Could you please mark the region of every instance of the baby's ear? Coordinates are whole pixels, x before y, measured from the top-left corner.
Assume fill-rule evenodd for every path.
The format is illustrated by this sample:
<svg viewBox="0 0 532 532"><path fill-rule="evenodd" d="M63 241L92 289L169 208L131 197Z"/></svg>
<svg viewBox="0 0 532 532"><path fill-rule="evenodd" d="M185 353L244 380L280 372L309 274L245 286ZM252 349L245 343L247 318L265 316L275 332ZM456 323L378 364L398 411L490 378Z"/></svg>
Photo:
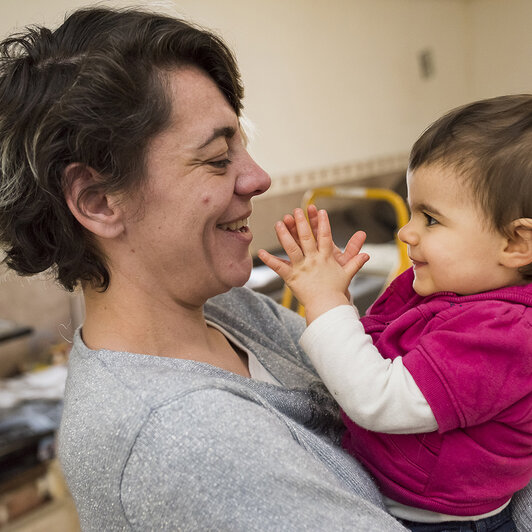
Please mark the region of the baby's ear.
<svg viewBox="0 0 532 532"><path fill-rule="evenodd" d="M511 268L518 268L532 263L532 218L521 218L513 221L509 226L507 234L509 235L506 242L506 246L502 254L502 264Z"/></svg>
<svg viewBox="0 0 532 532"><path fill-rule="evenodd" d="M92 233L103 238L114 238L123 232L124 228L122 217L122 211L115 197L103 192L98 172L92 168L81 163L72 163L66 167L63 174L64 194L69 209L80 224Z"/></svg>

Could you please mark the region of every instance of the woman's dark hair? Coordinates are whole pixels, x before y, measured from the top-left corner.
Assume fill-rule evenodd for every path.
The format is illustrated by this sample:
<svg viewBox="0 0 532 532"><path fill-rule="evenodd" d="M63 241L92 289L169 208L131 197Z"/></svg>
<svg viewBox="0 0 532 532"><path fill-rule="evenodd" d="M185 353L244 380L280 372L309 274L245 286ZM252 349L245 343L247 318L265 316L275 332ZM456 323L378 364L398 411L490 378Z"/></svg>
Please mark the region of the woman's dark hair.
<svg viewBox="0 0 532 532"><path fill-rule="evenodd" d="M454 109L433 123L415 143L410 154L409 168L410 172L424 165L437 164L454 168L470 189L474 200L479 206L493 229L506 235L511 222L520 218L532 218L532 94L522 94L496 97L479 101ZM532 263L519 269L524 280L532 281Z"/></svg>
<svg viewBox="0 0 532 532"><path fill-rule="evenodd" d="M90 236L71 214L64 197L64 171L69 164L76 163L90 167L96 171L101 181L97 186L106 193L126 193L138 190L142 183L145 153L148 142L168 125L171 114L171 102L166 90L166 75L170 70L184 66L195 66L211 77L239 117L244 93L234 55L217 35L182 20L143 11L94 8L75 11L55 32L43 27L26 28L26 33L13 35L0 43L0 246L6 250L5 264L22 275L31 275L51 268L58 281L68 290L73 290L80 280L105 291L109 284L110 276L105 258Z"/></svg>

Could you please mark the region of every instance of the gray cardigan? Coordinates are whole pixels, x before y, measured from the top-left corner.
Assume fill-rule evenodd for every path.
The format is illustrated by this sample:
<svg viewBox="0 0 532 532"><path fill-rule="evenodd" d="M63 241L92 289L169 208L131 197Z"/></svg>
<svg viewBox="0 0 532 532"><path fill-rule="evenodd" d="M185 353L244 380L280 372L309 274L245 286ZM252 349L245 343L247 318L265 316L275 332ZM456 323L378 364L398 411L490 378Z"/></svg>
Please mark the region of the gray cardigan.
<svg viewBox="0 0 532 532"><path fill-rule="evenodd" d="M191 361L103 350L91 351L83 344L78 330L70 358L65 403L59 438L59 456L84 531L153 530L207 531L282 531L316 530L385 531L404 530L402 526L384 511L378 491L364 470L338 446L342 431L337 408L297 343L305 324L303 320L265 297L245 289L235 289L208 302L205 310L206 318L222 326L250 350L283 386L277 386L245 378L205 364Z"/></svg>

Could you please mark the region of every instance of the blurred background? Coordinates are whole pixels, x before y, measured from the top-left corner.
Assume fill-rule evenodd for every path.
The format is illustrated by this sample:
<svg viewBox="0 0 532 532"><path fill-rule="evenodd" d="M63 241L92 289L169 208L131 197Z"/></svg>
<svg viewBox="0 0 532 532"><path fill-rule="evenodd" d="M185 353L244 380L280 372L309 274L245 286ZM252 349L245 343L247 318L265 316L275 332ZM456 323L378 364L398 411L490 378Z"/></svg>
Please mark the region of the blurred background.
<svg viewBox="0 0 532 532"><path fill-rule="evenodd" d="M252 253L262 246L276 251L273 223L284 213L299 205L305 189L341 184L389 188L401 192L409 149L421 132L445 111L473 100L509 93L531 92L532 86L532 2L528 0L265 0L151 0L136 4L127 1L33 0L0 0L0 38L34 24L57 26L68 13L83 5L106 5L122 7L134 5L190 19L220 33L236 54L245 86L245 114L253 129L250 152L272 177L271 191L256 199L252 227L255 236ZM30 279L17 277L0 264L0 377L10 379L40 363L48 363L68 352L68 342L83 316L79 295L66 294L44 275ZM341 238L352 230L364 227L377 244L393 239L394 223L393 214L380 207L342 205L331 209L337 214L337 233ZM0 484L0 528L5 515ZM12 530L30 530L11 523ZM0 396L7 385L0 382Z"/></svg>

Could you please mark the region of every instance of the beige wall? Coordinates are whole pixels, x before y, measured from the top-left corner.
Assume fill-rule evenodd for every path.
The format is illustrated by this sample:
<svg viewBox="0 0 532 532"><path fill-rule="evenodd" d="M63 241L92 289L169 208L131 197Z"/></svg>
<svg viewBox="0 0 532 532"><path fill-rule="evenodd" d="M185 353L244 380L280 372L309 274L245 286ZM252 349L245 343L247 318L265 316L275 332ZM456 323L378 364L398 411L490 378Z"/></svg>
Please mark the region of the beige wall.
<svg viewBox="0 0 532 532"><path fill-rule="evenodd" d="M506 93L532 93L532 71L530 67L532 59L532 0L470 0L470 22L472 71L472 92L473 99L495 96Z"/></svg>

